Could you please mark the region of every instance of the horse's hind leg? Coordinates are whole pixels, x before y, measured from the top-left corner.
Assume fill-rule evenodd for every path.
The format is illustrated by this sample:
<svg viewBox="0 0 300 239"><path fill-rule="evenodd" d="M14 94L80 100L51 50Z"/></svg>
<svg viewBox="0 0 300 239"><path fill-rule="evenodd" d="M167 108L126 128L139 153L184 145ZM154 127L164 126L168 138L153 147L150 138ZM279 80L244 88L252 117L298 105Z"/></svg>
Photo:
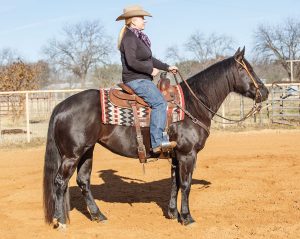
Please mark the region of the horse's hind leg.
<svg viewBox="0 0 300 239"><path fill-rule="evenodd" d="M57 174L54 181L56 198L55 201L55 208L53 224L54 222L54 228L64 229L66 226L66 221L69 220L69 208L70 210L69 200L68 183L75 170L77 165L80 158L80 156L75 156L71 158L66 158L68 157L63 156L62 164L60 166Z"/></svg>
<svg viewBox="0 0 300 239"><path fill-rule="evenodd" d="M97 205L96 204L91 192L90 185L90 179L92 168L92 163L94 146L93 146L84 154L79 163L77 167L77 178L76 180L79 187L80 187L85 200L92 219L94 221L101 222L99 221L107 220L107 219L100 211Z"/></svg>

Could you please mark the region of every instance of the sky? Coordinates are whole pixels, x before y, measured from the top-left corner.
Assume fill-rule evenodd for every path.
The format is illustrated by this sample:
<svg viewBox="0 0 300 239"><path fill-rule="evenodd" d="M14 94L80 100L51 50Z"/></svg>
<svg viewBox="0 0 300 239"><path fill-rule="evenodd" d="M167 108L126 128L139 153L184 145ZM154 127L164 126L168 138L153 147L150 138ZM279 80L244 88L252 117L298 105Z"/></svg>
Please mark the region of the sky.
<svg viewBox="0 0 300 239"><path fill-rule="evenodd" d="M152 51L155 56L167 62L166 55L166 49L171 46L177 45L185 55L184 45L190 36L197 31L207 36L212 33L224 34L233 38L235 47L246 46L246 54L251 56L254 43L254 32L259 24L279 25L288 18L300 19L300 0L253 0L249 1L233 0L144 0L137 1L113 0L47 0L0 0L0 49L7 47L13 49L27 61L35 61L45 58L41 50L51 38L59 39L62 28L67 24L75 24L85 20L100 20L105 29L107 35L111 36L116 47L118 34L125 21L116 22L115 19L122 14L124 7L134 4L141 5L147 11L151 13L153 17L147 18L145 33L150 37L152 44ZM112 62L120 63L119 55L117 51L112 58Z"/></svg>

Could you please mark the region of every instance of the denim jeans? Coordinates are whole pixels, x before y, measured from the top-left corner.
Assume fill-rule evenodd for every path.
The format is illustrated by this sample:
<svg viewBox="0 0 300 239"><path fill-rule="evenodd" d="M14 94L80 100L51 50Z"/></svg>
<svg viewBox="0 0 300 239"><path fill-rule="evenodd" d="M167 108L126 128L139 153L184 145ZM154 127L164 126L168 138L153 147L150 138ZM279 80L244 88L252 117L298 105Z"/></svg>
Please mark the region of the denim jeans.
<svg viewBox="0 0 300 239"><path fill-rule="evenodd" d="M151 109L150 127L150 131L151 143L153 149L161 145L162 141L162 134L166 126L166 115L167 103L161 93L153 82L149 80L143 79L138 79L125 83L133 89L136 94L142 98L150 105Z"/></svg>

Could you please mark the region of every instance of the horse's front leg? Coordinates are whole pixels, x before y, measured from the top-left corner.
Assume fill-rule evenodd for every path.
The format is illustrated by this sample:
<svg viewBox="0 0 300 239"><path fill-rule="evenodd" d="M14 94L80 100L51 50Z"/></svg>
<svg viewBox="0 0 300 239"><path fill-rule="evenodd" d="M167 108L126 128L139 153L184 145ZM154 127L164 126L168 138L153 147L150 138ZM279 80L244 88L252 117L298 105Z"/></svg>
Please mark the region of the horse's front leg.
<svg viewBox="0 0 300 239"><path fill-rule="evenodd" d="M190 213L189 206L189 196L191 187L193 170L196 157L197 153L193 151L185 155L178 155L179 167L179 174L181 193L181 208L180 215L181 223L184 225L188 225L194 222L195 222Z"/></svg>
<svg viewBox="0 0 300 239"><path fill-rule="evenodd" d="M179 215L177 207L177 200L180 183L179 180L179 168L178 161L176 157L173 157L172 159L171 172L171 192L170 199L168 207L168 215L170 219L177 219Z"/></svg>

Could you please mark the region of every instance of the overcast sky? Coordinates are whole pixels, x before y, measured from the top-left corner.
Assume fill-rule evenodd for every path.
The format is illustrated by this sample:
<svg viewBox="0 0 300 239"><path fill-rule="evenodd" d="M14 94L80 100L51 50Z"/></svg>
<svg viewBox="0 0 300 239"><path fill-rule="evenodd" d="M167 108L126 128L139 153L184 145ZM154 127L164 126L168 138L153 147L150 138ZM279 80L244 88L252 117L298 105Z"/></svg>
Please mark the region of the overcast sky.
<svg viewBox="0 0 300 239"><path fill-rule="evenodd" d="M300 19L300 0L253 0L249 1L231 0L146 0L141 1L101 0L22 0L0 0L0 49L8 47L18 51L26 60L33 61L43 58L41 49L49 39L54 37L59 39L61 29L66 23L71 24L86 20L100 20L104 26L107 34L111 36L116 44L118 32L125 22L116 22L115 19L122 14L123 8L128 5L137 4L141 5L152 14L153 18L147 18L145 33L149 35L152 43L152 50L155 56L166 61L166 48L173 45L183 46L190 35L198 31L206 35L213 33L225 34L234 38L236 47L246 45L246 54L251 55L251 50L253 46L253 33L259 24L264 23L272 25L279 24L288 18ZM111 60L120 64L118 53Z"/></svg>

